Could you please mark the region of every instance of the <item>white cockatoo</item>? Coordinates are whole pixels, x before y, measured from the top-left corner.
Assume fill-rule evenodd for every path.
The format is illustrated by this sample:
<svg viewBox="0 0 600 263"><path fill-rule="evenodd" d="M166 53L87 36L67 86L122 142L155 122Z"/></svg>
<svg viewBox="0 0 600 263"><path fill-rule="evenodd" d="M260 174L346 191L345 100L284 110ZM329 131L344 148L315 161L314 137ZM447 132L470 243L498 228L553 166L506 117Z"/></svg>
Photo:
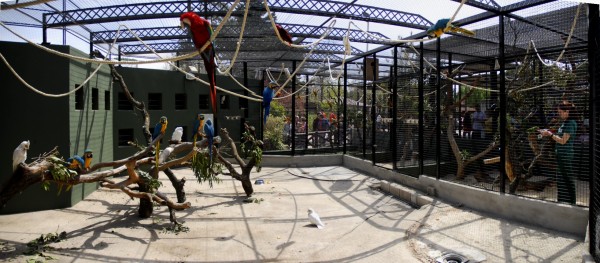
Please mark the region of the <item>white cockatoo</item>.
<svg viewBox="0 0 600 263"><path fill-rule="evenodd" d="M27 157L27 152L29 148L30 144L30 142L28 141L24 141L20 143L20 145L14 150L13 155L13 172L14 172L19 164L25 162L25 161Z"/></svg>
<svg viewBox="0 0 600 263"><path fill-rule="evenodd" d="M161 151L161 152L159 156L159 163L164 163L170 155L174 149L173 147L168 147Z"/></svg>
<svg viewBox="0 0 600 263"><path fill-rule="evenodd" d="M171 140L171 141L176 142L181 142L182 137L183 133L183 128L181 127L176 127L172 135Z"/></svg>
<svg viewBox="0 0 600 263"><path fill-rule="evenodd" d="M318 214L311 208L309 208L308 211L308 216L310 223L316 225L316 227L320 229L324 228L324 225L321 220Z"/></svg>

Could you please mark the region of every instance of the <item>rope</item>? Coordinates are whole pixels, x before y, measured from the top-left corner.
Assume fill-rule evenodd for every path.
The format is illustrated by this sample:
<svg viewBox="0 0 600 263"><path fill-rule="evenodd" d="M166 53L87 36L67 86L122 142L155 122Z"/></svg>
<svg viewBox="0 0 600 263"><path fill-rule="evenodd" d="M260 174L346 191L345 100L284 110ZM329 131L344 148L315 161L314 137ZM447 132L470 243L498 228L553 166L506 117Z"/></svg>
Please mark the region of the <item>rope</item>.
<svg viewBox="0 0 600 263"><path fill-rule="evenodd" d="M223 21L212 34L210 40L205 43L200 50L187 54L179 56L168 58L162 58L157 60L139 61L126 61L96 60L72 55L60 52L35 43L14 31L0 21L0 25L16 36L40 49L55 55L68 58L73 60L86 62L90 63L111 64L113 65L118 64L144 64L159 63L177 61L191 58L197 55L202 52L212 43L228 20L234 10L235 7L239 4L240 0L236 0L232 5L223 19Z"/></svg>
<svg viewBox="0 0 600 263"><path fill-rule="evenodd" d="M98 60L82 57L72 55L60 52L35 43L14 31L0 21L0 25L16 36L20 38L30 44L49 53L59 56L67 58L72 60L90 63L111 64L113 65L118 64L146 64L166 62L182 60L191 58L199 54L198 51L183 55L175 57L156 60L140 61L124 61L102 60ZM203 51L208 45L207 43L201 50Z"/></svg>
<svg viewBox="0 0 600 263"><path fill-rule="evenodd" d="M462 7L467 1L468 0L462 0L459 6L451 18L448 22L446 26L447 27L451 26L451 24L455 19L457 15L459 12L459 11Z"/></svg>
<svg viewBox="0 0 600 263"><path fill-rule="evenodd" d="M240 0L236 0L226 15L224 16L223 21L217 28L214 32L210 39L202 48L199 52L201 52L207 47L210 42L212 42L218 33L222 28L231 15L235 7L239 4ZM216 85L216 89L231 95L257 102L262 102L262 99L250 97L243 95L238 94L222 88ZM180 72L184 74L190 74L194 76L193 79L206 85L210 85L209 83L184 70L173 63L169 61L167 63L176 69ZM157 57L162 58L156 51L149 46L134 32L131 29L124 25L133 36L139 41L148 49L154 53ZM250 89L249 91L253 93ZM244 86L238 83L239 85Z"/></svg>
<svg viewBox="0 0 600 263"><path fill-rule="evenodd" d="M310 80L308 81L299 89L292 93L290 93L287 95L275 98L274 99L274 100L278 100L286 98L294 95L305 89L315 78L315 77L319 72L319 71L322 66L323 65L319 66L315 72L312 76L313 77L308 79ZM321 62L324 63L324 62L325 61Z"/></svg>
<svg viewBox="0 0 600 263"><path fill-rule="evenodd" d="M275 21L272 15L268 5L267 0L264 0L263 2L272 26L278 39L284 44L291 47L296 48L301 48L314 47L326 37L329 35L333 28L336 22L336 19L333 19L330 23L327 29L321 37L316 41L312 43L304 45L291 44L283 40L276 27Z"/></svg>
<svg viewBox="0 0 600 263"><path fill-rule="evenodd" d="M353 25L354 27L366 34L372 38L374 38L382 42L390 44L408 43L419 42L425 42L433 40L435 40L435 38L429 39L400 39L396 40L385 38L380 37L369 32L361 28L353 22L351 20L349 24Z"/></svg>
<svg viewBox="0 0 600 263"><path fill-rule="evenodd" d="M276 94L282 90L292 79L298 72L302 67L303 65L312 54L314 51L315 46L313 46L309 52L302 61L296 69L286 80L280 87L276 92Z"/></svg>
<svg viewBox="0 0 600 263"><path fill-rule="evenodd" d="M243 36L245 29L247 18L249 8L250 4L250 0L246 1L245 13L244 13L240 35L236 44L236 50L232 59L229 66L223 71L221 71L217 66L217 70L222 74L229 73L235 62L239 53Z"/></svg>
<svg viewBox="0 0 600 263"><path fill-rule="evenodd" d="M547 63L541 58L533 40L534 39L530 40L530 44L532 44L537 56L541 63L545 65L546 66L552 66L556 64L560 61L566 50L570 42L575 30L581 7L584 4L580 3L577 8L568 37L563 48L563 49L556 60L551 63Z"/></svg>
<svg viewBox="0 0 600 263"><path fill-rule="evenodd" d="M59 94L54 94L46 93L36 88L31 85L20 76L10 64L2 54L0 51L0 58L20 82L25 86L30 89L34 92L43 96L49 97L56 98L67 96L75 92L85 86L93 76L95 76L100 69L104 64L98 64L97 68L79 85L74 89L68 92ZM120 34L121 27L120 25L117 31L117 36L110 45L105 56L107 58L112 50L117 39ZM98 62L95 59L94 62Z"/></svg>
<svg viewBox="0 0 600 263"><path fill-rule="evenodd" d="M439 73L444 77L442 78L444 78L449 80L455 83L466 87L475 89L480 90L491 92L499 92L499 90L495 90L487 88L479 87L464 83L454 79L448 76L442 72ZM432 64L427 60L425 59L423 60L432 68L437 71L438 69ZM420 53L411 45L408 46L418 55L420 55Z"/></svg>

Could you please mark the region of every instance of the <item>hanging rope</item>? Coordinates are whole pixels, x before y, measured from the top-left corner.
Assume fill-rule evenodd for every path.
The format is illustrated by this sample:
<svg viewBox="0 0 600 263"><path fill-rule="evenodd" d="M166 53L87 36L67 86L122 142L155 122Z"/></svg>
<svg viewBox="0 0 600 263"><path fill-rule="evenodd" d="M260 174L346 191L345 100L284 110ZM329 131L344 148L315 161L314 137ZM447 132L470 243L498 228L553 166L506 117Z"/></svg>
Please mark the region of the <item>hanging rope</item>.
<svg viewBox="0 0 600 263"><path fill-rule="evenodd" d="M92 77L96 75L103 65L104 64L99 64L93 72L80 84L74 89L68 92L59 94L54 94L46 93L40 90L35 88L22 78L10 64L2 54L0 51L0 58L5 64L17 79L25 86L30 89L34 92L43 96L49 97L56 98L67 96L75 92L85 86L89 81ZM117 36L109 46L109 48L104 58L108 58L110 53L114 47L116 41L120 35L121 29L120 25L117 31ZM99 60L94 60L95 64Z"/></svg>
<svg viewBox="0 0 600 263"><path fill-rule="evenodd" d="M146 64L166 62L175 61L192 58L200 53L198 51L191 53L175 57L161 59L157 60L139 61L124 61L102 60L96 60L84 57L76 56L60 52L35 43L14 31L0 21L0 25L16 36L20 38L30 44L49 53L62 57L77 61L92 63L109 64L115 65L116 64ZM207 43L201 50L204 50L208 45Z"/></svg>
<svg viewBox="0 0 600 263"><path fill-rule="evenodd" d="M290 93L287 95L275 98L274 99L274 100L278 100L286 98L294 95L305 89L315 78L316 80L315 76L319 73L320 68L324 65L320 65L312 76L312 78L309 77L309 80L299 89L292 93ZM320 63L324 63L324 61Z"/></svg>
<svg viewBox="0 0 600 263"><path fill-rule="evenodd" d="M443 78L447 79L455 83L466 87L475 89L480 90L491 92L499 92L499 90L495 90L488 88L479 87L464 83L454 79L448 76L442 72L440 72ZM433 69L437 71L438 69L432 64L427 60L425 59L423 60ZM420 55L420 53L411 45L408 46L418 55Z"/></svg>
<svg viewBox="0 0 600 263"><path fill-rule="evenodd" d="M247 18L248 13L250 4L250 0L246 1L245 11L242 22L242 25L240 33L238 40L236 44L236 50L230 63L229 67L228 67L223 71L222 72L218 66L217 69L219 73L224 74L229 73L235 62L239 53L243 36L245 29ZM218 61L218 57L216 57L217 59Z"/></svg>
<svg viewBox="0 0 600 263"><path fill-rule="evenodd" d="M566 50L569 44L574 33L575 27L576 29L577 20L579 16L581 7L584 4L580 3L577 8L575 16L573 20L571 28L569 34L562 51L561 52L556 60L550 63L547 63L541 58L533 40L534 39L530 40L530 44L532 44L537 56L541 63L545 65L546 66L552 66L556 64L560 61Z"/></svg>
<svg viewBox="0 0 600 263"><path fill-rule="evenodd" d="M275 22L268 5L267 0L264 0L263 2L269 18L272 26L278 39L284 44L291 47L296 48L304 48L316 46L316 45L329 35L333 28L336 22L336 19L333 19L330 23L323 35L316 41L312 43L304 45L301 45L291 44L283 40L277 29Z"/></svg>
<svg viewBox="0 0 600 263"><path fill-rule="evenodd" d="M157 60L139 61L123 61L101 60L96 60L88 58L76 56L60 52L35 43L14 31L0 21L0 25L16 36L20 38L28 43L49 53L74 60L86 62L90 63L111 64L113 65L118 64L145 64L158 63L178 61L180 60L192 58L196 56L203 51L212 43L228 20L237 5L239 4L240 0L236 0L232 5L223 19L223 21L212 34L210 40L203 45L200 50L187 54L179 56L168 58L162 58Z"/></svg>

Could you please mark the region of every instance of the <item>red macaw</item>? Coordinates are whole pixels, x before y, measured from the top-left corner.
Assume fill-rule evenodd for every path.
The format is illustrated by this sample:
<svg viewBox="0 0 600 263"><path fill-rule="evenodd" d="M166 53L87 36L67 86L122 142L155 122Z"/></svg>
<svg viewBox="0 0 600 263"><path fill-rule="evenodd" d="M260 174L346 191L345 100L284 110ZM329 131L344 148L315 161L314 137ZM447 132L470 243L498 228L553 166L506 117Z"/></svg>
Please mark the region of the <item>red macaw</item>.
<svg viewBox="0 0 600 263"><path fill-rule="evenodd" d="M199 16L193 12L185 12L180 17L181 27L183 28L188 27L192 35L192 39L195 46L199 51L204 46L207 41L209 41L213 31L209 21ZM215 77L215 70L216 66L215 61L215 50L211 42L201 54L210 83L210 95L213 113L216 118L217 111L217 101Z"/></svg>
<svg viewBox="0 0 600 263"><path fill-rule="evenodd" d="M286 30L278 24L276 24L276 27L278 31L280 36L283 40L289 44L291 44L293 43L292 38L288 31Z"/></svg>

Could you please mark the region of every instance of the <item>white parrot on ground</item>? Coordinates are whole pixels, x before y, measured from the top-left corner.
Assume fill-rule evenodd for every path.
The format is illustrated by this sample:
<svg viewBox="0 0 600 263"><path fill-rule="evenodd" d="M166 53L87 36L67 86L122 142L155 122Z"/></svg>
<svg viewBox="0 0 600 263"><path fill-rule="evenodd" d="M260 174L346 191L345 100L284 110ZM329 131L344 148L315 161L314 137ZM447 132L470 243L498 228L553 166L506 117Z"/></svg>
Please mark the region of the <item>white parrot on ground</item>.
<svg viewBox="0 0 600 263"><path fill-rule="evenodd" d="M27 157L27 152L29 148L30 144L30 142L28 141L24 141L20 143L20 145L14 150L13 155L13 172L15 171L17 167L20 163L24 163Z"/></svg>
<svg viewBox="0 0 600 263"><path fill-rule="evenodd" d="M181 127L176 127L172 135L171 140L173 142L177 142L177 143L181 142L182 137L183 133L183 128Z"/></svg>
<svg viewBox="0 0 600 263"><path fill-rule="evenodd" d="M321 229L325 227L320 218L318 214L311 208L309 208L308 211L308 216L310 223L316 225L317 228Z"/></svg>

